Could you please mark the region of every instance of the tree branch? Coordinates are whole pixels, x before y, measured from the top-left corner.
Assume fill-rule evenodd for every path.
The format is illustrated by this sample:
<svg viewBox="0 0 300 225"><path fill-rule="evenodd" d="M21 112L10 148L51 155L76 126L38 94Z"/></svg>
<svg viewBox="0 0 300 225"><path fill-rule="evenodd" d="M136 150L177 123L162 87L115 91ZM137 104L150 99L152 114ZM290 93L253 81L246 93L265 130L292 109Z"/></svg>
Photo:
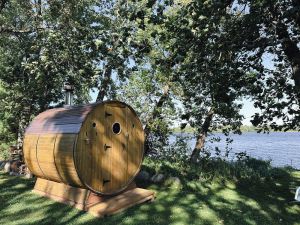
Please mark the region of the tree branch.
<svg viewBox="0 0 300 225"><path fill-rule="evenodd" d="M150 126L153 122L155 120L159 118L161 118L161 110L163 106L164 103L168 100L169 96L170 85L168 82L163 88L163 93L154 107L151 117L147 122L144 130L145 132L145 154L148 154L150 151L150 142L149 137L151 130L151 126Z"/></svg>
<svg viewBox="0 0 300 225"><path fill-rule="evenodd" d="M282 47L284 52L291 64L293 71L293 77L295 84L296 88L300 90L300 51L297 45L290 37L288 32L288 28L286 26L283 22L279 21L276 27L276 32L280 41L281 41Z"/></svg>
<svg viewBox="0 0 300 225"><path fill-rule="evenodd" d="M49 28L44 27L38 27L35 29L17 29L9 27L1 26L0 27L0 34L6 33L7 34L17 35L33 33L38 31L41 30L45 30Z"/></svg>
<svg viewBox="0 0 300 225"><path fill-rule="evenodd" d="M28 29L21 30L17 30L13 28L10 28L2 26L0 28L0 34L3 33L11 34L16 35L31 33L34 31L32 30L26 30Z"/></svg>

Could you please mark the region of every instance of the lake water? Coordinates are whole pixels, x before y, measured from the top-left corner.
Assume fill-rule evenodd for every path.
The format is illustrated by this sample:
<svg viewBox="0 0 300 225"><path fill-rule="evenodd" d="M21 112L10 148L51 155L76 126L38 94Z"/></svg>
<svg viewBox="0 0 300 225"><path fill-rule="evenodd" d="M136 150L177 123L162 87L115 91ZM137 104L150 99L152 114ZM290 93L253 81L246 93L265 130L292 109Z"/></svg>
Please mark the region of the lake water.
<svg viewBox="0 0 300 225"><path fill-rule="evenodd" d="M300 169L300 132L272 132L268 134L259 134L255 132L247 132L240 135L232 135L229 137L233 139L233 142L229 145L232 149L229 155L229 160L234 159L235 153L247 151L247 155L257 158L267 160L271 160L272 165L277 166L284 166L288 165L298 169ZM221 134L216 134L213 136L217 136L221 137L221 142L215 142L211 143L208 141L205 146L215 147L219 147L224 154L226 143L225 141L226 137ZM197 139L191 137L188 141L188 145L193 148ZM174 142L176 136L172 136L170 139L171 142ZM184 136L190 136L192 135L184 134Z"/></svg>

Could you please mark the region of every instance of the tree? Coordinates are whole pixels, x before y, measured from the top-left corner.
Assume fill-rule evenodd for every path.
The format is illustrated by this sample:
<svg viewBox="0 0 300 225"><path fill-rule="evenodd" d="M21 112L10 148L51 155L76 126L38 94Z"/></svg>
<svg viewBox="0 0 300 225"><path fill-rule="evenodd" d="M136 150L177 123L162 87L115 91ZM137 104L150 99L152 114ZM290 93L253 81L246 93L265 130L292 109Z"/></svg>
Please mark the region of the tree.
<svg viewBox="0 0 300 225"><path fill-rule="evenodd" d="M160 150L167 145L169 135L172 122L171 118L175 119L176 109L174 102L181 86L173 79L174 70L172 58L168 49L169 41L166 37L168 34L164 28L163 19L164 15L162 13L167 6L159 1L141 1L137 3L134 1L127 1L127 10L124 16L129 17L134 30L131 34L130 39L133 51L132 58L132 63L136 71L131 74L128 81L121 92L120 96L122 100L127 101L134 105L140 115L145 126L145 153L160 154Z"/></svg>
<svg viewBox="0 0 300 225"><path fill-rule="evenodd" d="M166 22L168 31L173 35L174 41L170 49L177 67L176 78L182 85L184 92L183 101L185 112L181 119L186 120L183 127L188 123L197 130L197 142L191 156L191 161L196 162L203 147L206 138L211 129L221 128L226 135L231 131L240 132L239 128L243 118L239 112L242 106L236 102L247 92L246 84L255 80L255 77L243 70L243 65L238 53L239 48L234 41L234 33L232 33L232 28L238 18L227 10L232 6L230 1L219 2L209 1L204 2L194 1L183 2L173 5L175 13Z"/></svg>
<svg viewBox="0 0 300 225"><path fill-rule="evenodd" d="M245 64L256 74L258 78L252 90L252 94L255 106L262 111L254 116L252 121L254 125L258 126L263 130L268 130L271 128L278 130L299 129L300 115L299 105L300 95L300 55L299 42L300 28L299 17L300 13L299 9L300 3L294 0L282 1L272 0L270 1L257 0L253 1L238 1L233 9L233 13L240 15L236 25L236 32L243 30L235 39L241 46L240 52ZM238 11L239 7L244 10Z"/></svg>
<svg viewBox="0 0 300 225"><path fill-rule="evenodd" d="M132 45L130 37L134 31L134 24L131 23L126 15L131 7L122 0L118 1L107 1L106 6L100 3L98 4L97 17L105 17L105 27L102 26L98 33L97 39L96 39L98 46L99 56L97 60L97 64L101 71L97 77L96 82L96 88L98 91L96 101L102 101L105 99L103 98L112 99L116 98L118 88L116 84L124 82L131 72L130 61L135 49Z"/></svg>
<svg viewBox="0 0 300 225"><path fill-rule="evenodd" d="M145 47L148 51L138 55L138 63L140 67L137 79L132 80L131 86L138 87L143 96L148 93L142 87L151 87L149 94L155 90L155 85L160 84L161 94L157 99L151 110L147 110L149 118L146 123L145 131L148 137L155 129L151 124L157 119L163 118L164 103L170 99L171 94L181 100L186 109L183 118L193 127L197 128L198 134L198 141L192 156L193 162L198 156L200 151L204 145L205 138L210 128L223 127L226 134L231 128L238 133L242 117L238 112L241 106L235 102L245 92L244 87L247 80L254 79L250 75L246 77L236 52L239 47L231 48L234 44L231 40L230 30L236 19L234 15L230 15L227 10L233 2L215 3L200 3L196 1L179 1L175 4L171 2L150 1L152 3L140 2L137 7L132 13L135 17L137 31L134 36L147 43ZM174 95L174 87L183 90L182 94L177 93ZM147 150L147 143L154 141L147 138L146 145ZM210 12L215 12L212 18ZM138 101L144 102L140 97ZM161 74L159 79L157 74Z"/></svg>
<svg viewBox="0 0 300 225"><path fill-rule="evenodd" d="M66 82L72 83L75 87L75 101L78 103L87 102L89 98L89 89L95 86L96 78L100 72L97 63L103 52L99 51L99 41L97 38L100 30L102 31L106 27L105 18L97 15L96 8L96 1L44 1L40 0L34 1L27 1L11 0L6 3L2 9L0 16L0 22L1 26L0 33L0 78L2 82L2 86L6 90L7 94L3 100L9 103L3 110L10 110L15 120L15 126L13 130L17 132L21 141L25 128L33 116L49 108L63 103L62 85Z"/></svg>

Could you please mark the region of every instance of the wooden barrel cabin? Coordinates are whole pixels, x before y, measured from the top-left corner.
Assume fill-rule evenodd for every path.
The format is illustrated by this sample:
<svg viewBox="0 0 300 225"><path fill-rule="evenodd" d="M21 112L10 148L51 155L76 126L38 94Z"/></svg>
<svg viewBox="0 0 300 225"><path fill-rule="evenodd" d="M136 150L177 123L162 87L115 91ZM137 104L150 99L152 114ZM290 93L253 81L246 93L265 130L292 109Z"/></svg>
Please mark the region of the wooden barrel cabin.
<svg viewBox="0 0 300 225"><path fill-rule="evenodd" d="M107 101L105 102L85 105L51 109L39 114L32 122L26 130L24 140L24 155L25 161L30 171L38 177L53 181L67 184L76 187L86 188L96 193L104 195L114 195L124 190L131 183L138 172L142 162L144 150L144 133L141 122L132 108L128 105L124 103L116 101Z"/></svg>

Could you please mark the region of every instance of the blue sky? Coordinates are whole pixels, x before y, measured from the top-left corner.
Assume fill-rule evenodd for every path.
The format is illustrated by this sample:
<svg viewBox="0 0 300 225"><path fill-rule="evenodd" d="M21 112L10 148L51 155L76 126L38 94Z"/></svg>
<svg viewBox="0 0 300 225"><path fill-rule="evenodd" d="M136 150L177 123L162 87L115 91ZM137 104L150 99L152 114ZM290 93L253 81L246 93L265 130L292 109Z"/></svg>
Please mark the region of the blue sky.
<svg viewBox="0 0 300 225"><path fill-rule="evenodd" d="M241 114L246 118L243 121L243 125L252 125L250 121L251 120L251 116L255 114L253 113L259 112L259 110L255 108L254 108L253 104L250 100L246 99L245 99L242 101L243 105L243 109L242 107Z"/></svg>

